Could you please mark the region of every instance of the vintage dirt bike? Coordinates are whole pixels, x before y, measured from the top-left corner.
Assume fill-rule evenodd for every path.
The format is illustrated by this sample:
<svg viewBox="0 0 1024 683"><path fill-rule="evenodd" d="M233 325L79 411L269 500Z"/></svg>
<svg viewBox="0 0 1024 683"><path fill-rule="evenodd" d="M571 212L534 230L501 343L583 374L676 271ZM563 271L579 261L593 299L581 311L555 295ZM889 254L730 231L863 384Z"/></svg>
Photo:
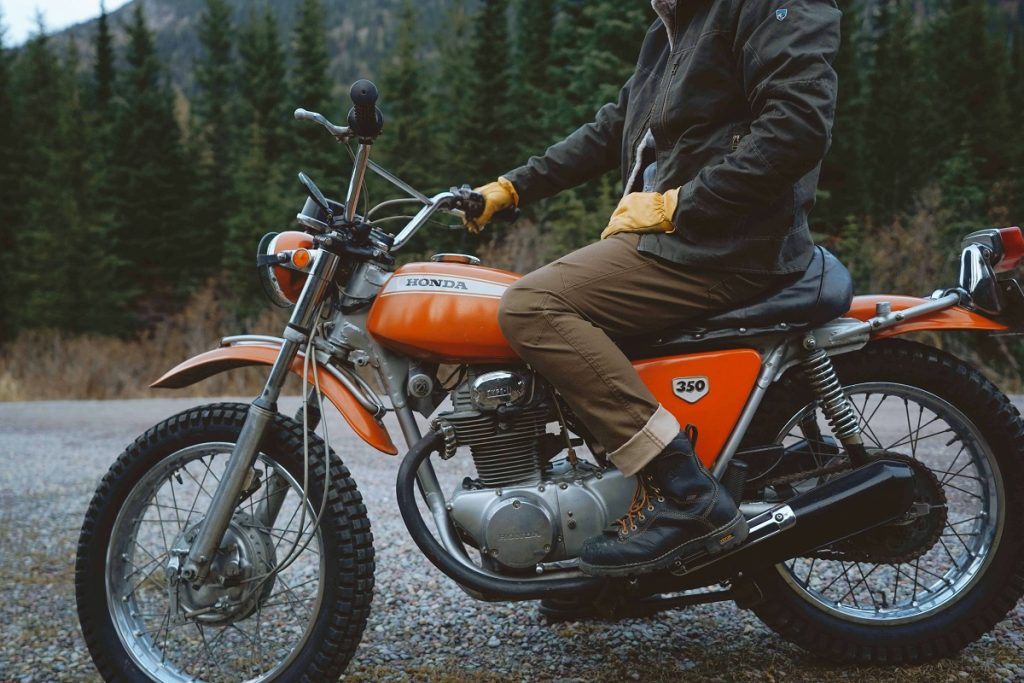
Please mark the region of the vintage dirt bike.
<svg viewBox="0 0 1024 683"><path fill-rule="evenodd" d="M752 610L779 634L814 653L864 663L915 663L956 653L1002 620L1024 591L1024 424L1010 400L976 369L943 351L899 338L906 332L968 330L996 333L1020 330L1024 295L1012 272L1024 254L1020 229L980 230L964 239L960 283L925 298L897 295L853 297L848 270L820 247L804 274L748 306L620 344L661 404L697 431L697 454L737 501L749 521L750 537L738 548L681 560L659 573L612 579L583 575L577 565L581 543L635 507L635 482L604 461L582 423L547 382L517 358L500 333L496 314L502 294L518 275L482 266L475 257L449 253L395 268L395 254L438 213L473 216L482 209L482 197L465 187L427 197L368 160L383 124L373 84L361 80L351 89L354 105L345 128L300 108L295 118L318 122L338 141L359 143L345 201L331 201L301 173L308 195L295 231L268 235L259 247L258 267L273 300L294 307L282 337L236 336L172 369L152 386L178 389L235 367L269 365L265 388L251 404L219 403L192 408L151 427L123 452L101 482L88 509L77 550L76 583L80 623L99 672L108 680L333 680L343 673L355 651L368 617L374 585L374 549L365 507L349 470L316 432L326 398L364 442L387 455L400 452L381 419L392 412L406 444L397 472L397 505L410 534L429 561L473 597L485 601L539 601L547 618L626 617L728 599ZM367 169L405 191L420 208L395 237L356 210ZM278 413L282 382L293 373L304 379L304 406L294 419ZM442 490L434 457L458 464L466 478L452 490Z"/></svg>

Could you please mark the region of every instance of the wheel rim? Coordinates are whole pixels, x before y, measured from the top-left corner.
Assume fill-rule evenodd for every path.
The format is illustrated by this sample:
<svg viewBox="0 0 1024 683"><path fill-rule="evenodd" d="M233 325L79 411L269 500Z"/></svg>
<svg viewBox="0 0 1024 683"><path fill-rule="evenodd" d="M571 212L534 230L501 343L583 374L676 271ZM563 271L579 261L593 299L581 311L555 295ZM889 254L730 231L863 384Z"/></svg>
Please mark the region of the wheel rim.
<svg viewBox="0 0 1024 683"><path fill-rule="evenodd" d="M846 392L860 418L865 445L869 450L895 452L923 463L938 477L947 501L945 525L937 542L913 562L875 563L816 558L798 558L776 565L781 576L802 599L819 609L846 621L871 624L898 624L920 620L959 601L981 577L999 545L1005 516L1003 483L993 453L975 425L959 409L943 399L918 387L889 383L863 383L846 387ZM800 424L813 414L821 435L832 435L816 404L810 404L791 418L775 440L785 445L799 439L811 440Z"/></svg>
<svg viewBox="0 0 1024 683"><path fill-rule="evenodd" d="M295 561L270 580L266 570L287 556L289 548L309 537L316 511L301 497L301 486L285 469L261 452L254 467L263 473L263 486L239 505L224 543L239 549L217 561L239 560L238 586L209 586L198 592L179 585L173 601L167 565L185 538L196 530L233 447L231 443L213 442L195 445L172 453L144 475L129 493L115 521L107 551L105 578L107 603L117 635L135 664L152 678L162 681L264 681L289 666L307 641L323 598L324 546L321 529L316 529L309 545L297 555ZM274 473L287 485L282 506L272 527L261 524L255 516L268 491L267 480ZM305 507L305 520L300 528L301 506Z"/></svg>

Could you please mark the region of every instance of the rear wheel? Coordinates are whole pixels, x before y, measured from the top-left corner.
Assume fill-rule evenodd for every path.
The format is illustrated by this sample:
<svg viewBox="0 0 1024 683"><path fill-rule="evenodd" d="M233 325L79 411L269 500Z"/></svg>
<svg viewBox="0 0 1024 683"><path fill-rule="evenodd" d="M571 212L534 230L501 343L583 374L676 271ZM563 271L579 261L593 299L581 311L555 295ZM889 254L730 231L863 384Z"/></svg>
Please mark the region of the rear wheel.
<svg viewBox="0 0 1024 683"><path fill-rule="evenodd" d="M325 507L318 524L314 524L322 505L328 456L323 442L310 434L308 478L305 471L302 425L279 415L269 425L250 479L202 587L178 581L176 567L195 535L243 425L248 405L216 404L192 409L165 420L142 435L118 458L97 489L83 524L76 566L76 593L81 627L97 668L107 681L318 681L338 679L355 651L368 616L373 586L372 536L362 500L346 468L332 452ZM308 479L308 498L302 494L303 481Z"/></svg>
<svg viewBox="0 0 1024 683"><path fill-rule="evenodd" d="M874 457L893 457L911 463L918 475L917 504L911 518L762 571L755 576L765 598L753 609L764 622L787 639L817 654L866 663L916 663L954 654L1002 620L1024 592L1024 544L1019 533L1024 517L1024 430L1019 413L1005 395L973 368L945 353L926 346L898 340L873 343L861 351L834 358L837 373L860 418L865 444ZM803 445L799 470L835 465L836 455L828 426L797 372L773 386L747 437L747 444ZM751 469L764 481L771 480L773 470L792 476L794 463L760 463ZM791 484L796 490L816 485L820 478Z"/></svg>

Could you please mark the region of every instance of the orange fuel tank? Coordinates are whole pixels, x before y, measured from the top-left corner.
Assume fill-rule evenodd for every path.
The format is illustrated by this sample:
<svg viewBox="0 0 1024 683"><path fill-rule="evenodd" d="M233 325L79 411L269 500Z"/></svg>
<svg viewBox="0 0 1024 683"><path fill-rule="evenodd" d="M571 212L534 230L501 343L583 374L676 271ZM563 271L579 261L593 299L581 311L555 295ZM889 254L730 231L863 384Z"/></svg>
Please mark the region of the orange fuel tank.
<svg viewBox="0 0 1024 683"><path fill-rule="evenodd" d="M513 361L518 359L502 334L498 324L498 308L501 297L507 287L519 279L519 275L505 271L460 263L432 262L408 264L397 269L385 285L371 308L368 321L368 330L375 339L385 347L418 359L435 362L483 363Z"/></svg>

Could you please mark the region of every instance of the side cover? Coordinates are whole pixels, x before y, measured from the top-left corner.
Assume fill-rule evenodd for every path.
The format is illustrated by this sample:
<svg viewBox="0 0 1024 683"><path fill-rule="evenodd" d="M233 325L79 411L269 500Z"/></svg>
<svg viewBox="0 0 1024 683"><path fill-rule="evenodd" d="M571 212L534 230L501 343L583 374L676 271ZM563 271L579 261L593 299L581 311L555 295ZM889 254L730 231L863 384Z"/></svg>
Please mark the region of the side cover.
<svg viewBox="0 0 1024 683"><path fill-rule="evenodd" d="M643 380L659 402L677 418L681 426L692 424L698 428L696 451L703 463L710 468L717 459L734 428L744 406L754 387L761 365L761 357L756 351L749 349L737 349L639 361L633 364Z"/></svg>
<svg viewBox="0 0 1024 683"><path fill-rule="evenodd" d="M263 344L251 344L223 347L206 352L183 362L150 385L154 388L182 388L231 369L257 365L272 366L278 355L279 347L271 343ZM371 415L344 385L328 371L319 373L320 385L324 395L336 408L354 431L371 446L387 454L396 455L398 451L386 429L375 417ZM303 370L303 357L300 353L292 363L291 372L301 378ZM307 379L311 384L314 380L311 371Z"/></svg>

